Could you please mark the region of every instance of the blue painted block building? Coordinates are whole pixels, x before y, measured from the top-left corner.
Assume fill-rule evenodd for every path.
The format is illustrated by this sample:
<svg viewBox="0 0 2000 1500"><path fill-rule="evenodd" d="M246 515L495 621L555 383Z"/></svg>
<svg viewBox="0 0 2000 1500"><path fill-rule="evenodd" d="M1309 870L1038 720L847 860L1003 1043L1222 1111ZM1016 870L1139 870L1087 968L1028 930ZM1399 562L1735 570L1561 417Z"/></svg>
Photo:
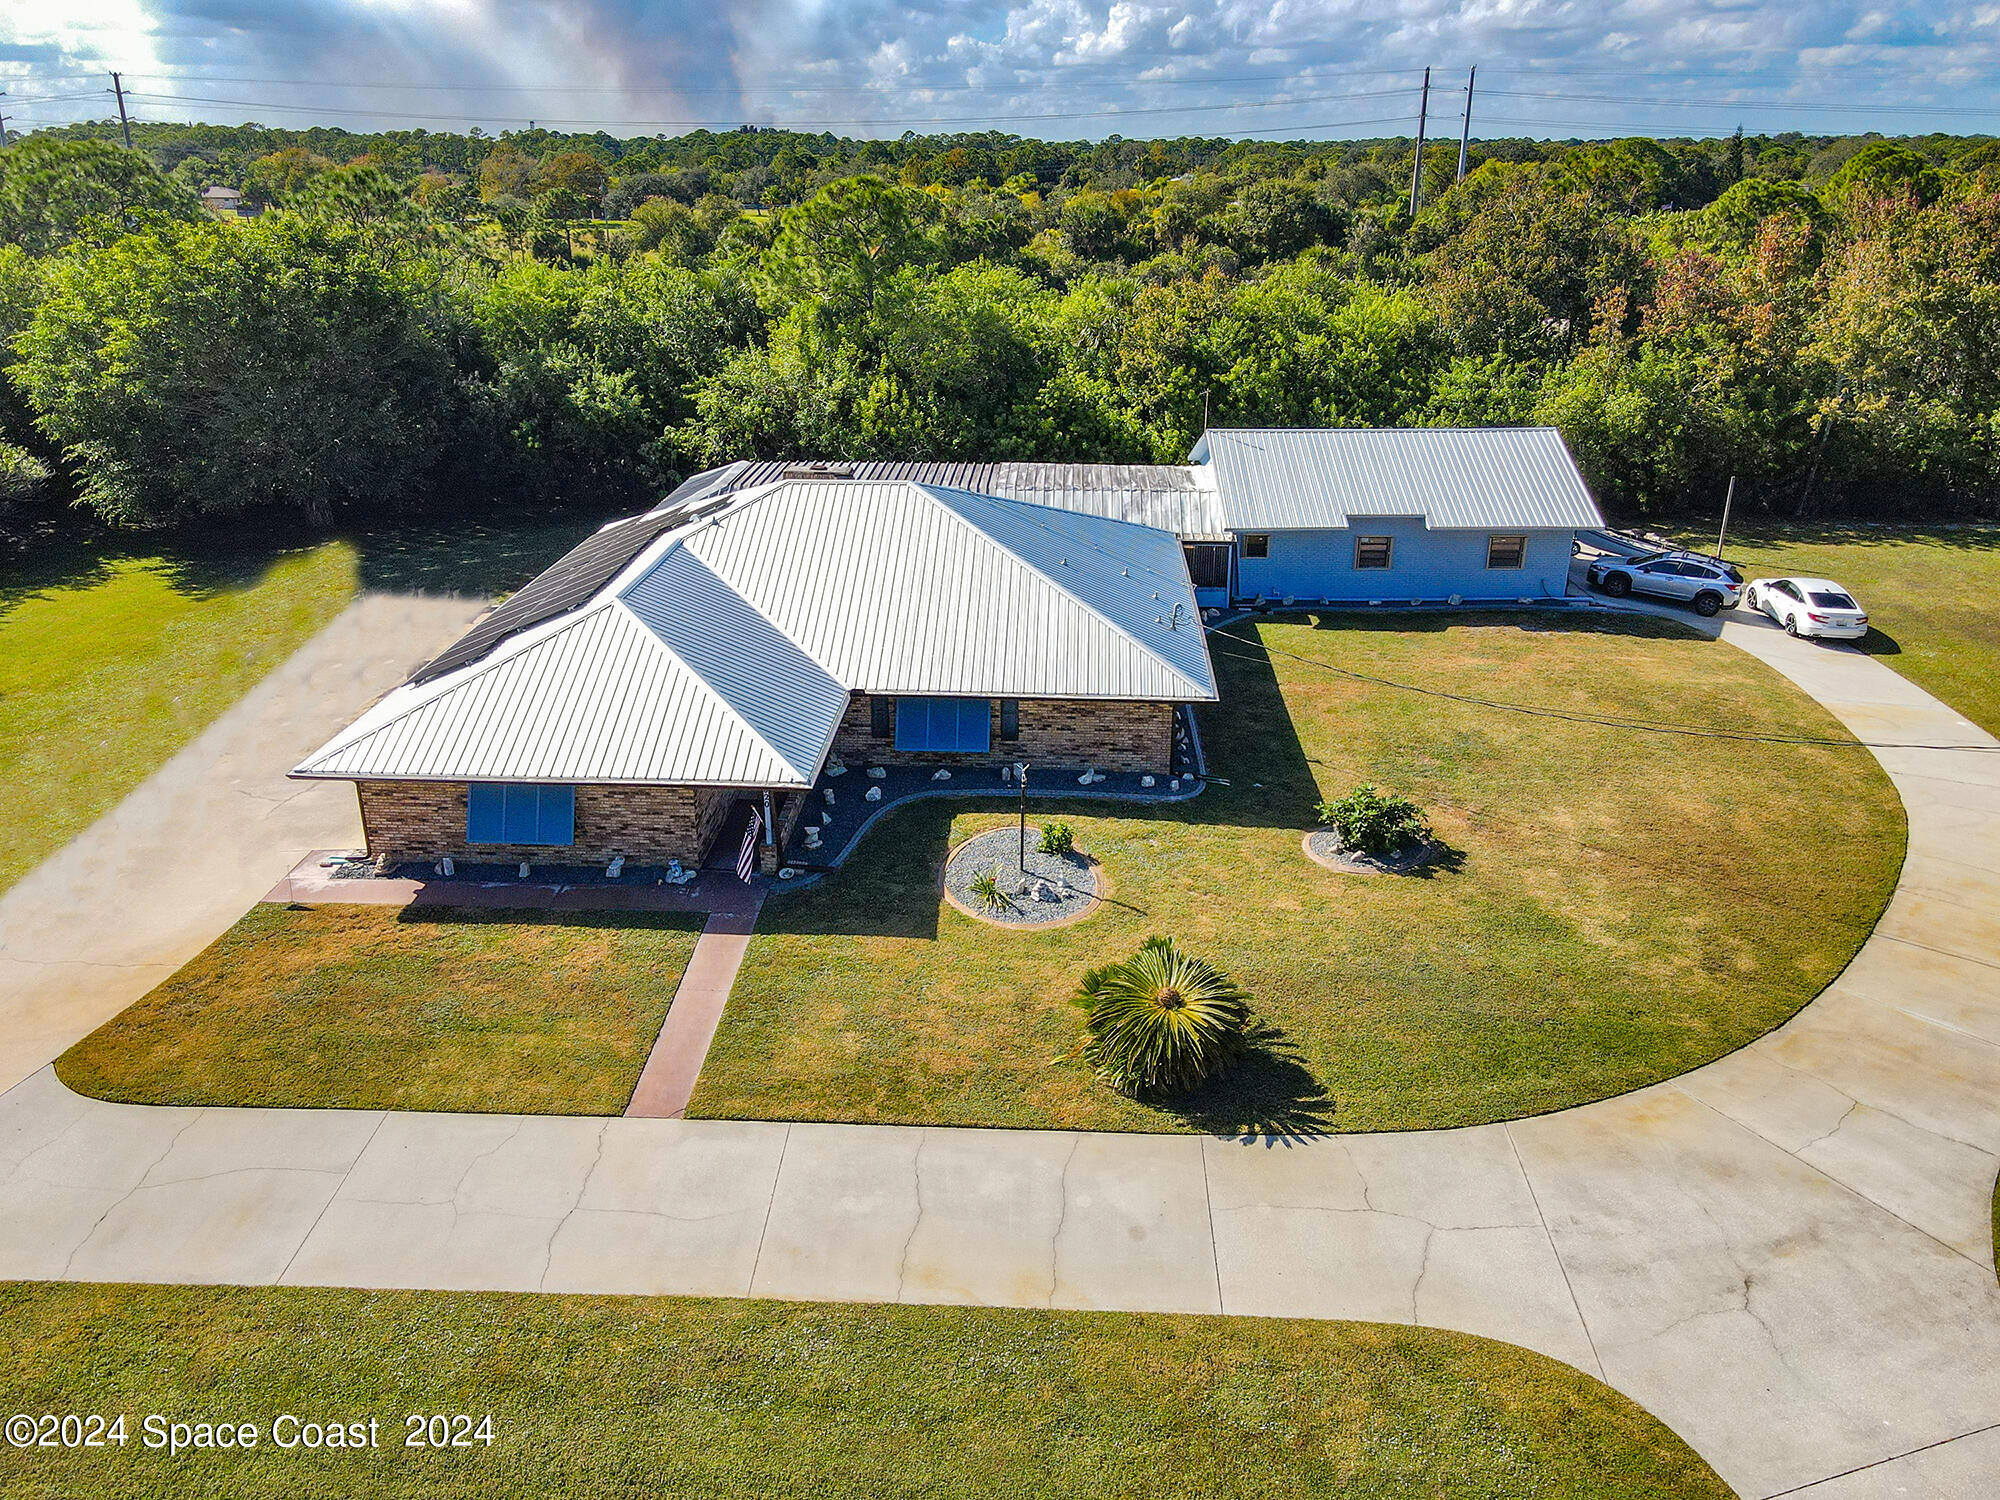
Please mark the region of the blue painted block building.
<svg viewBox="0 0 2000 1500"><path fill-rule="evenodd" d="M1210 492L1228 546L1188 544L1189 562L1204 603L1355 602L1505 601L1562 597L1576 531L1603 525L1603 518L1559 433L1549 427L1473 429L1210 429L1189 455L1197 485Z"/></svg>

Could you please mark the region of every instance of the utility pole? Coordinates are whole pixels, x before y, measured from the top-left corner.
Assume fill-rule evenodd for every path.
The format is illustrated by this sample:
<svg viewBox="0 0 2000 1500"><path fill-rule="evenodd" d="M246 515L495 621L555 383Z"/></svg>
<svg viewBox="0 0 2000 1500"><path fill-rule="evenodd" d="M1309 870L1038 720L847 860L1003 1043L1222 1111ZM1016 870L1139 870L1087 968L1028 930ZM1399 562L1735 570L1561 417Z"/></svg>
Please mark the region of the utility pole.
<svg viewBox="0 0 2000 1500"><path fill-rule="evenodd" d="M128 150L132 148L132 144L126 107L122 92L121 74L113 70L111 74L118 105L124 144Z"/></svg>
<svg viewBox="0 0 2000 1500"><path fill-rule="evenodd" d="M1722 559L1723 551L1730 515L1737 476L1732 474L1729 480L1715 554L1715 558L1719 563Z"/></svg>
<svg viewBox="0 0 2000 1500"><path fill-rule="evenodd" d="M1462 181L1467 176L1470 125L1476 70L1476 66L1469 68L1462 130L1457 170L1457 180Z"/></svg>
<svg viewBox="0 0 2000 1500"><path fill-rule="evenodd" d="M1419 209L1423 166L1423 153L1425 142L1427 119L1428 95L1430 84L1431 68L1425 67L1420 102L1420 117L1417 135L1410 198L1410 212L1413 219Z"/></svg>
<svg viewBox="0 0 2000 1500"><path fill-rule="evenodd" d="M4 149L7 144L7 139L4 109L0 109L0 149ZM6 91L0 89L0 99L5 97Z"/></svg>

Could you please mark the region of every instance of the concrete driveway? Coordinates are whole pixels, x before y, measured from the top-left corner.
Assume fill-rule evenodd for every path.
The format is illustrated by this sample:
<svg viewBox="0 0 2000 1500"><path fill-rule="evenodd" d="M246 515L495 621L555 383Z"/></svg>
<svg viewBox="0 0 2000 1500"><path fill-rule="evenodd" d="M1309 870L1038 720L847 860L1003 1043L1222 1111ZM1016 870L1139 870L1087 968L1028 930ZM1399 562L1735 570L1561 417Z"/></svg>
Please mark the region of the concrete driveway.
<svg viewBox="0 0 2000 1500"><path fill-rule="evenodd" d="M1487 1334L1544 1351L1605 1379L1669 1422L1745 1496L1987 1496L2000 1472L2000 1312L1987 1215L2000 1148L2000 760L1995 741L1876 661L1732 618L1721 634L1798 682L1877 749L1910 812L1910 856L1889 912L1846 974L1788 1025L1725 1060L1636 1094L1507 1126L1284 1143L1167 1137L694 1121L142 1108L78 1099L42 1068L0 1097L0 1276L574 1290L1196 1311L1411 1321ZM267 833L183 825L180 840L238 839L236 885L143 918L182 936L139 949L146 972L111 971L102 991L71 974L58 1006L23 1005L18 977L0 999L9 1065L21 1073L122 1005L285 871L292 847L353 837L237 806ZM260 737L251 699L164 774L181 785L223 780ZM404 664L401 630L362 606L305 653ZM330 729L379 682L359 672L330 676L314 722L271 735L269 765L282 768L290 739ZM118 923L99 918L49 955L74 967L132 951ZM34 898L62 918L60 888Z"/></svg>

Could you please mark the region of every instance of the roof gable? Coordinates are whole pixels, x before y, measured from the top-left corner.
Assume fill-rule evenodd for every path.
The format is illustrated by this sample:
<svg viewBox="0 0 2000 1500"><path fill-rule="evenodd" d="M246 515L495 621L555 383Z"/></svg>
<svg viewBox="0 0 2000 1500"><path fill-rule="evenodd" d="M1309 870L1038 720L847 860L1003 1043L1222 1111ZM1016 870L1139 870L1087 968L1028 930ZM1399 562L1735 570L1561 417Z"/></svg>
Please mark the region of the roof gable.
<svg viewBox="0 0 2000 1500"><path fill-rule="evenodd" d="M525 781L607 781L783 785L810 784L818 760L801 767L767 742L745 716L632 612L609 598L449 681L404 688L298 768L300 774L334 777Z"/></svg>

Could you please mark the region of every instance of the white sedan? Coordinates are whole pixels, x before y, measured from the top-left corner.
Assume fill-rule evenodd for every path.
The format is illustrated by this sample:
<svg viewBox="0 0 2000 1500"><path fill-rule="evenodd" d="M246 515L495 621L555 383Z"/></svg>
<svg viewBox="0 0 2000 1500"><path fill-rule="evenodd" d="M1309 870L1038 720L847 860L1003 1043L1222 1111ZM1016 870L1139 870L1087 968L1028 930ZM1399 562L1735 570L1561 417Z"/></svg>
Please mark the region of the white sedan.
<svg viewBox="0 0 2000 1500"><path fill-rule="evenodd" d="M1750 582L1743 601L1752 609L1763 612L1794 636L1850 640L1863 639L1868 631L1868 616L1848 591L1830 580L1806 577L1759 578Z"/></svg>

